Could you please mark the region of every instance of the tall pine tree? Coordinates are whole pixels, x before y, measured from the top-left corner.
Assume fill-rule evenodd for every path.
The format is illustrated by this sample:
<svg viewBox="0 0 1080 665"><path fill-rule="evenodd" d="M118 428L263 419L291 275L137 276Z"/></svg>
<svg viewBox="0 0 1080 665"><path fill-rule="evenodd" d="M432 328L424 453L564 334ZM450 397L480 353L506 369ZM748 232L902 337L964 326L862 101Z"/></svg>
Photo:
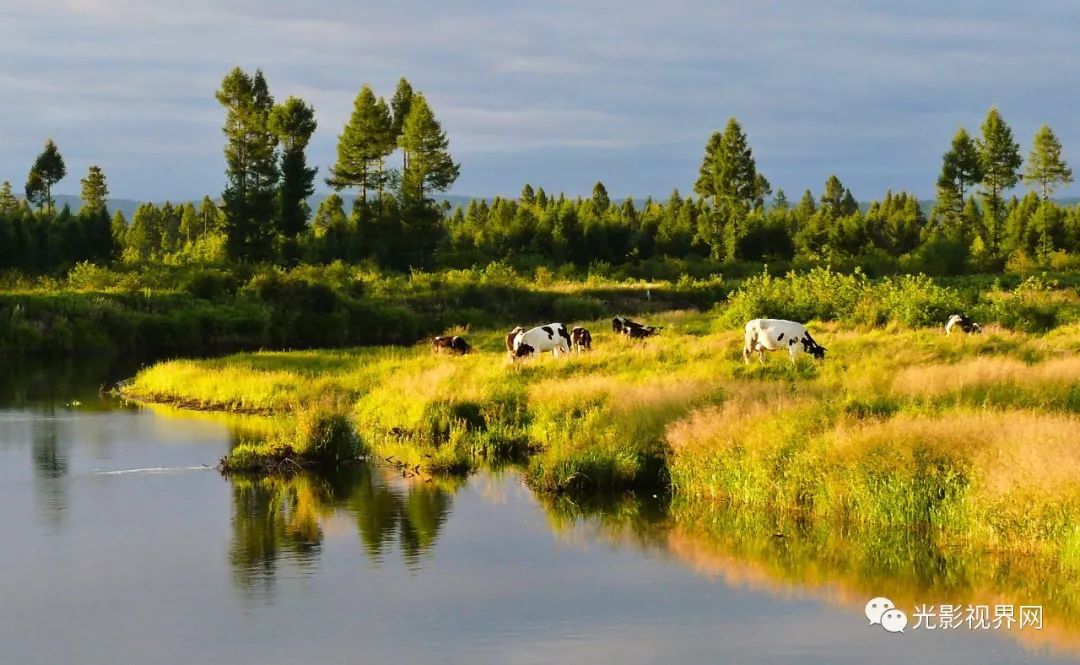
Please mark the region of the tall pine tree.
<svg viewBox="0 0 1080 665"><path fill-rule="evenodd" d="M274 103L261 70L252 76L235 67L224 79L215 97L226 110L226 120L223 130L227 140L225 149L227 185L223 193L227 254L236 261L257 261L269 259L273 246L275 207L279 175L276 152L278 139L269 126L269 119Z"/></svg>
<svg viewBox="0 0 1080 665"><path fill-rule="evenodd" d="M415 93L410 104L410 110L403 127L400 143L405 159L402 175L402 192L406 201L423 202L427 193L444 191L456 181L461 167L452 160L449 150L449 140L423 95Z"/></svg>
<svg viewBox="0 0 1080 665"><path fill-rule="evenodd" d="M1016 185L1019 179L1019 172L1022 161L1018 144L1014 140L1011 128L1007 125L996 107L991 107L981 127L982 137L977 143L982 174L981 184L984 201L995 228L1003 218L1003 193ZM992 244L994 239L990 238Z"/></svg>
<svg viewBox="0 0 1080 665"><path fill-rule="evenodd" d="M362 205L366 204L369 191L380 189L384 184L384 161L392 152L394 148L389 107L382 98L377 98L369 85L364 85L354 102L353 111L339 139L337 149L337 160L325 182L337 191L356 186L360 191L358 202Z"/></svg>
<svg viewBox="0 0 1080 665"><path fill-rule="evenodd" d="M291 96L283 103L274 107L269 117L269 127L281 144L282 150L280 170L281 176L277 199L276 227L284 242L283 251L287 262L292 263L298 259L296 239L306 227L309 214L307 198L315 192L314 181L317 169L308 166L305 152L311 137L317 126L314 110L301 100Z"/></svg>

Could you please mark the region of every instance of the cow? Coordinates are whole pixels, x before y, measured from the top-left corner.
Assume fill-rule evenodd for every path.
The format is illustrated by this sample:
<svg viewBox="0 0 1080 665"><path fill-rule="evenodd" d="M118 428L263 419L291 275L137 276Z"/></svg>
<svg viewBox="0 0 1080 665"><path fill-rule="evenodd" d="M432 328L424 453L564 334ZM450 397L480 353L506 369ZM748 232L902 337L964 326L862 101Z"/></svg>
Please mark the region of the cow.
<svg viewBox="0 0 1080 665"><path fill-rule="evenodd" d="M591 333L583 327L573 327L570 333L571 337L571 347L574 351L579 352L591 350Z"/></svg>
<svg viewBox="0 0 1080 665"><path fill-rule="evenodd" d="M434 353L440 353L443 351L449 351L457 355L464 355L470 352L471 347L461 336L436 336L431 343L431 348Z"/></svg>
<svg viewBox="0 0 1080 665"><path fill-rule="evenodd" d="M958 326L963 332L969 334L973 333L977 334L982 332L982 326L969 317L963 314L955 314L950 316L945 326L945 331L947 335L951 334L953 328Z"/></svg>
<svg viewBox="0 0 1080 665"><path fill-rule="evenodd" d="M638 324L637 325L624 328L624 334L631 339L641 339L658 334L662 327L649 326Z"/></svg>
<svg viewBox="0 0 1080 665"><path fill-rule="evenodd" d="M514 357L521 358L551 350L554 357L558 357L562 353L570 354L571 337L565 325L561 323L552 323L544 326L539 326L518 334L514 340Z"/></svg>
<svg viewBox="0 0 1080 665"><path fill-rule="evenodd" d="M626 317L620 316L615 316L612 320L612 330L616 333L623 333L627 326L638 326L640 325Z"/></svg>
<svg viewBox="0 0 1080 665"><path fill-rule="evenodd" d="M514 341L517 336L525 331L525 327L517 326L505 336L505 342L508 353L512 356L514 355Z"/></svg>
<svg viewBox="0 0 1080 665"><path fill-rule="evenodd" d="M744 362L749 363L750 357L754 352L759 352L759 361L764 365L765 351L786 349L794 366L798 354L804 352L811 354L816 360L825 360L826 349L818 344L812 337L804 325L793 321L770 319L755 319L746 323L743 354Z"/></svg>
<svg viewBox="0 0 1080 665"><path fill-rule="evenodd" d="M623 334L632 339L639 339L651 336L657 334L663 327L659 327L649 326L632 320L627 317L621 316L617 316L612 319L612 328L614 332Z"/></svg>

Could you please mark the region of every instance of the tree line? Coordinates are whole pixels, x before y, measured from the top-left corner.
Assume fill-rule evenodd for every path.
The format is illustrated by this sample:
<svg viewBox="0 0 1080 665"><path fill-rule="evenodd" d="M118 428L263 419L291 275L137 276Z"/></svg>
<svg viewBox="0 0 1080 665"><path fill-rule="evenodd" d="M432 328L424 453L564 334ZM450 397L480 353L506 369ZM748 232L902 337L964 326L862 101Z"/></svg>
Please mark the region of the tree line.
<svg viewBox="0 0 1080 665"><path fill-rule="evenodd" d="M106 211L108 189L102 169L93 165L82 182L82 205L78 213L56 209L51 189L67 175L62 156L51 139L31 167L21 199L6 181L0 189L0 267L33 272L59 272L79 262L237 262L282 264L371 261L388 269L464 267L501 260L526 265L615 265L664 259L697 260L716 267L733 262L816 264L863 268L872 273L915 270L941 274L1000 270L1009 262L1073 268L1080 258L1080 207L1063 207L1051 199L1056 189L1074 181L1060 142L1047 125L1038 130L1026 161L999 109L991 107L976 137L961 127L943 156L934 207L927 213L912 193L890 191L864 208L835 174L828 178L817 196L809 188L793 203L759 171L747 136L735 117L708 139L692 196L673 191L667 199L613 202L602 182L596 182L591 196L570 198L526 185L517 198L476 199L453 209L430 198L454 184L460 168L450 155L448 138L425 97L402 78L389 101L363 85L338 139L336 160L323 179L334 191L312 212L307 202L314 192L319 170L308 163L306 148L317 126L313 107L295 96L276 103L261 70L250 75L237 67L226 75L216 96L224 111L226 186L218 201L206 196L200 203L141 205L130 221ZM1022 181L1030 190L1023 198L1006 194ZM339 191L356 194L350 210Z"/></svg>

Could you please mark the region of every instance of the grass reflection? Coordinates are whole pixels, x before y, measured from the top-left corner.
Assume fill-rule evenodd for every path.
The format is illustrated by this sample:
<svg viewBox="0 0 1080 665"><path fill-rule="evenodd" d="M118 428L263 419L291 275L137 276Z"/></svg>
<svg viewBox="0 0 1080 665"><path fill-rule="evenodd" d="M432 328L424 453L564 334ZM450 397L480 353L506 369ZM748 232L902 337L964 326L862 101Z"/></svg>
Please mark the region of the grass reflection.
<svg viewBox="0 0 1080 665"><path fill-rule="evenodd" d="M850 610L853 627L861 627L863 606L870 597L885 595L908 612L918 604L987 605L1003 604L1043 606L1046 626L1043 631L1013 629L1008 634L1029 646L1080 652L1080 581L1072 564L1073 556L1055 556L943 545L924 535L896 529L838 529L780 515L736 509L719 504L675 498L669 505L649 495L629 495L584 503L560 497L540 497L552 528L566 540L603 541L615 546L644 549L673 559L702 575L783 598L808 597Z"/></svg>

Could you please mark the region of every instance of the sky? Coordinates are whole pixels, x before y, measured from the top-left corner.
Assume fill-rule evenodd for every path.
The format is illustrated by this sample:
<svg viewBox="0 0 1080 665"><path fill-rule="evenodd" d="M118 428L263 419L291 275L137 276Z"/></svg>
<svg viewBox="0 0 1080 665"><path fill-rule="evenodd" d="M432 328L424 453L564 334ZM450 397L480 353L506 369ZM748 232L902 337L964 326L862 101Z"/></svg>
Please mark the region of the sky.
<svg viewBox="0 0 1080 665"><path fill-rule="evenodd" d="M736 115L748 135L760 170L792 200L836 173L861 201L880 197L888 187L931 198L942 155L960 125L976 134L988 107L997 104L1026 155L1038 126L1049 123L1064 145L1066 158L1080 159L1080 38L1080 3L916 0L901 2L545 1L492 0L384 3L349 0L0 0L0 177L20 188L46 137L56 140L70 171L55 191L75 194L90 163L104 168L113 197L157 200L194 198L223 189L223 111L212 95L231 67L263 70L277 100L296 94L315 107L319 124L308 155L324 175L334 158L336 141L363 83L389 99L401 75L426 95L447 132L462 174L450 193L475 196L516 195L525 182L571 195L587 194L599 179L614 197L667 196L673 188L690 191L709 135ZM1076 186L1059 191L1062 196L1080 193Z"/></svg>

